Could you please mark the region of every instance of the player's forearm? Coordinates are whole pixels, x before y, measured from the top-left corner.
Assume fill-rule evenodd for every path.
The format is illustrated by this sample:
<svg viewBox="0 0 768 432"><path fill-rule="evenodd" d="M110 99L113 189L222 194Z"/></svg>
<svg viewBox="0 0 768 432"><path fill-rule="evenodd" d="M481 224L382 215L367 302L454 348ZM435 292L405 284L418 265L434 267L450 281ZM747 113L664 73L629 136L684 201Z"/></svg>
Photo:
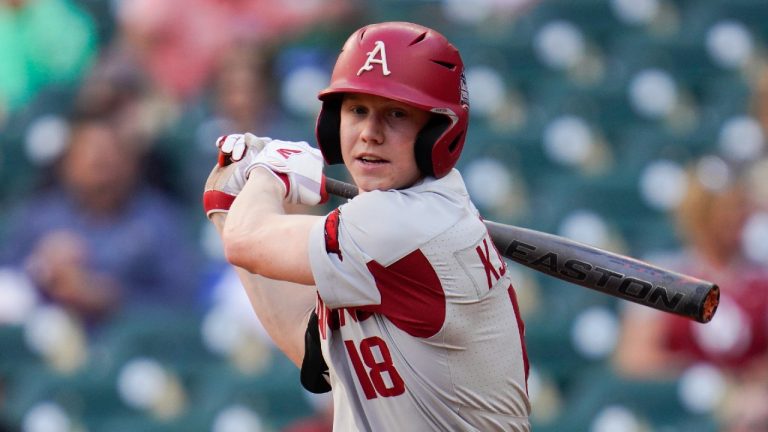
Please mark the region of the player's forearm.
<svg viewBox="0 0 768 432"><path fill-rule="evenodd" d="M262 325L278 348L295 364L300 368L304 353L304 335L311 311L314 309L317 295L314 287L269 279L254 275L240 268L235 268L247 294L253 309Z"/></svg>
<svg viewBox="0 0 768 432"><path fill-rule="evenodd" d="M277 179L263 169L256 169L251 172L250 177L242 191L232 205L222 234L226 256L229 262L234 265L269 278L310 285L315 284L310 267L308 252L310 231L319 216L303 215L286 215L283 206L283 198L284 190Z"/></svg>
<svg viewBox="0 0 768 432"><path fill-rule="evenodd" d="M292 361L300 367L304 352L304 334L310 313L314 308L316 300L316 292L314 287L269 279L253 274L244 269L235 267L240 280L245 290L253 309L262 325L278 348ZM227 216L223 213L213 214L212 221L221 235Z"/></svg>

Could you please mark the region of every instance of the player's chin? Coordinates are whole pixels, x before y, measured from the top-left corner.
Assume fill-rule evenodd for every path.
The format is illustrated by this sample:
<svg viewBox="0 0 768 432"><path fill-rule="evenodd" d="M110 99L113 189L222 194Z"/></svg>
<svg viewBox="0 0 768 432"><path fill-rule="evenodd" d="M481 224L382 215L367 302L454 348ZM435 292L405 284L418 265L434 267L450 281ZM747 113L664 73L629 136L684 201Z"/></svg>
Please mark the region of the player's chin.
<svg viewBox="0 0 768 432"><path fill-rule="evenodd" d="M353 176L353 177L357 186L361 189L359 190L366 192L376 190L387 190L394 189L397 187L392 180L387 178L383 178L378 176L362 175Z"/></svg>

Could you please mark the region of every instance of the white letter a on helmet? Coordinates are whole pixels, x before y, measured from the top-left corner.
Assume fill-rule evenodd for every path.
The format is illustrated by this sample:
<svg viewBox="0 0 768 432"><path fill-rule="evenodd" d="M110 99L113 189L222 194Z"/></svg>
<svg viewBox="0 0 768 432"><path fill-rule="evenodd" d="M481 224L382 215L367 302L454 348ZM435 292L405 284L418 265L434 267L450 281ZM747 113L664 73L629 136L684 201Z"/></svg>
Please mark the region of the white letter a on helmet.
<svg viewBox="0 0 768 432"><path fill-rule="evenodd" d="M376 41L375 45L373 50L367 53L368 57L365 63L359 70L356 75L359 76L365 71L371 71L373 68L373 64L380 64L382 68L382 73L386 76L391 74L388 68L385 47L383 41ZM380 53L380 59L375 57Z"/></svg>

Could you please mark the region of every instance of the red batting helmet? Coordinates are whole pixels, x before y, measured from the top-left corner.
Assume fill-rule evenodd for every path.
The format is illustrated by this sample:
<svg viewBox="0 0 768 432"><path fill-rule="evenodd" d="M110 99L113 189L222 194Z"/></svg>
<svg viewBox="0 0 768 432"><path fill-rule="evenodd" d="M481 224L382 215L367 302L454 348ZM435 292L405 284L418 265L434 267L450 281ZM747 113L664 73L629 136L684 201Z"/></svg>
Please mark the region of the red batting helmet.
<svg viewBox="0 0 768 432"><path fill-rule="evenodd" d="M423 174L441 177L447 174L456 164L464 144L468 123L469 107L463 63L457 49L441 34L433 30L416 24L403 22L385 22L364 27L352 34L343 47L334 68L329 87L319 93L319 98L323 103L317 120L316 135L319 147L328 165L342 163L339 132L341 96L345 93L364 93L392 99L436 114L419 133L415 145L415 154L417 165Z"/></svg>

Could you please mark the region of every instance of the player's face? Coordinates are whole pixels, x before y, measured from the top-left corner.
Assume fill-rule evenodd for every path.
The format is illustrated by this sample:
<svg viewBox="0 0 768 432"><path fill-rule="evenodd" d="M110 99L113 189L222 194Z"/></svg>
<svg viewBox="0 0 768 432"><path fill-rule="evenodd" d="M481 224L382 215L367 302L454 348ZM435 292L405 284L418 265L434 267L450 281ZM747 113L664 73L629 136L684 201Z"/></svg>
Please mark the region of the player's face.
<svg viewBox="0 0 768 432"><path fill-rule="evenodd" d="M422 177L417 166L414 153L415 138L430 118L430 113L390 99L366 94L346 94L343 100L341 108L340 136L342 157L355 183L362 192L375 190L400 189L410 186Z"/></svg>

